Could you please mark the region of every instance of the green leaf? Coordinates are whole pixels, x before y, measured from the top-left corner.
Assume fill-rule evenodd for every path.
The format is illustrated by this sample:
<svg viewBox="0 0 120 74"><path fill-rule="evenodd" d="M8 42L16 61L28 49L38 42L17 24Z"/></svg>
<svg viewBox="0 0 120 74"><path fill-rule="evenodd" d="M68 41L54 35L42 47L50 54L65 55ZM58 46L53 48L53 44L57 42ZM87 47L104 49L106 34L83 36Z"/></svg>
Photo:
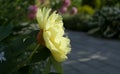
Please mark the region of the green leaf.
<svg viewBox="0 0 120 74"><path fill-rule="evenodd" d="M50 71L51 65L50 58L47 63L45 68L44 69L43 73L41 74L48 74Z"/></svg>
<svg viewBox="0 0 120 74"><path fill-rule="evenodd" d="M38 68L34 68L28 72L30 73L28 74L42 74L42 73L39 66L36 67ZM32 72L31 73L31 71L32 71Z"/></svg>
<svg viewBox="0 0 120 74"><path fill-rule="evenodd" d="M114 37L117 33L117 32L113 30L108 27L107 28L103 33L104 36L110 38Z"/></svg>
<svg viewBox="0 0 120 74"><path fill-rule="evenodd" d="M50 52L48 48L41 46L40 46L36 53L32 56L31 64L32 63L33 63L45 60L50 56Z"/></svg>
<svg viewBox="0 0 120 74"><path fill-rule="evenodd" d="M0 26L0 41L1 41L7 37L8 36L9 36L12 31L12 28L14 28L10 25L6 26Z"/></svg>
<svg viewBox="0 0 120 74"><path fill-rule="evenodd" d="M23 74L29 74L29 69L32 68L28 65L26 66L25 66L19 69L18 72L18 73Z"/></svg>
<svg viewBox="0 0 120 74"><path fill-rule="evenodd" d="M57 62L51 55L50 60L51 58L51 63L53 67L57 72L58 73L63 74L62 62L61 64L61 62Z"/></svg>
<svg viewBox="0 0 120 74"><path fill-rule="evenodd" d="M51 72L48 74L60 74L62 73Z"/></svg>
<svg viewBox="0 0 120 74"><path fill-rule="evenodd" d="M9 42L11 43L6 45L8 46L5 48L3 49L5 50L1 50L5 52L5 55L6 61L4 61L1 63L0 64L0 74L8 74L12 71L16 71L14 70L16 69L26 60L27 56L25 54L26 48L30 46L29 44L28 46L24 43L23 42L23 38L21 37L17 37L19 38L16 38Z"/></svg>
<svg viewBox="0 0 120 74"><path fill-rule="evenodd" d="M28 65L23 67L18 70L18 73L23 74L42 74L42 72L41 72L39 64L35 65L37 64L32 64L34 65Z"/></svg>
<svg viewBox="0 0 120 74"><path fill-rule="evenodd" d="M13 37L8 41L6 42L8 43L4 43L4 46L7 46L5 47L0 51L4 51L5 53L5 55L6 61L4 61L1 63L0 64L0 74L13 74L13 72L18 70L20 66L21 69L21 64L23 66L28 64L26 63L25 62L29 55L24 54L27 52L31 53L32 49L34 49L36 45L35 42L36 44L34 37L33 39L34 34L33 32L33 36L28 36L30 35L24 36L20 35L22 36ZM26 39L25 41L23 40ZM3 45L2 43L1 46Z"/></svg>

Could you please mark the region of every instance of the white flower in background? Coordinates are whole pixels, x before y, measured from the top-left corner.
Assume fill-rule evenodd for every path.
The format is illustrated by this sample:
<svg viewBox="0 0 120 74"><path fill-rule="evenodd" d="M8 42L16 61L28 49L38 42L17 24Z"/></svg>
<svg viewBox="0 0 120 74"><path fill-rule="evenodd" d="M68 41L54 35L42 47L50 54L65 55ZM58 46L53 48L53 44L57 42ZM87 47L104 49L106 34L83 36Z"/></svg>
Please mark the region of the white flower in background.
<svg viewBox="0 0 120 74"><path fill-rule="evenodd" d="M1 52L0 55L0 60L2 64L2 61L6 61L6 58L4 56L4 52Z"/></svg>

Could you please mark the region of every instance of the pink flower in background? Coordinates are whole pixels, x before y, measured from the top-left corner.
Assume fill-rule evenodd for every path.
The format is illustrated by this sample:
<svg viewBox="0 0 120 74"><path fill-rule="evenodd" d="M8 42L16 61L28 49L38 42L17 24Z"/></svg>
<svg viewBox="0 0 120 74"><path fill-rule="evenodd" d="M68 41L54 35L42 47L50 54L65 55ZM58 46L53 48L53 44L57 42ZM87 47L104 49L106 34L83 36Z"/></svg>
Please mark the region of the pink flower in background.
<svg viewBox="0 0 120 74"><path fill-rule="evenodd" d="M37 6L35 5L30 5L28 8L28 18L32 20L35 18L37 10Z"/></svg>
<svg viewBox="0 0 120 74"><path fill-rule="evenodd" d="M28 11L34 13L38 12L37 11L37 6L35 5L31 5L28 7Z"/></svg>
<svg viewBox="0 0 120 74"><path fill-rule="evenodd" d="M68 7L71 5L71 0L63 0L63 6Z"/></svg>
<svg viewBox="0 0 120 74"><path fill-rule="evenodd" d="M72 8L70 13L74 15L75 14L77 14L78 10L76 7L72 7Z"/></svg>
<svg viewBox="0 0 120 74"><path fill-rule="evenodd" d="M63 14L67 12L68 10L68 8L71 4L71 0L63 0L62 3L62 7L57 11L62 14Z"/></svg>
<svg viewBox="0 0 120 74"><path fill-rule="evenodd" d="M35 19L36 14L30 13L28 14L28 18L32 20Z"/></svg>
<svg viewBox="0 0 120 74"><path fill-rule="evenodd" d="M62 6L58 11L58 12L63 14L67 12L68 8L64 6Z"/></svg>

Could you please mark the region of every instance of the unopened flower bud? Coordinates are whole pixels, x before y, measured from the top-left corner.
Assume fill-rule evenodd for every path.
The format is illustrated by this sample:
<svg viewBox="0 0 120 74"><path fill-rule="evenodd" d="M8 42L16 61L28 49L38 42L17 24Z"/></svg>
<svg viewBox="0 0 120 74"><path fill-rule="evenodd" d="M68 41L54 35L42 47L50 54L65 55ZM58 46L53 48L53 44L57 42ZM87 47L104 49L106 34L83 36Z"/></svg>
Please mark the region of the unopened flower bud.
<svg viewBox="0 0 120 74"><path fill-rule="evenodd" d="M28 8L28 18L32 20L35 18L37 10L37 6L35 5L30 5Z"/></svg>
<svg viewBox="0 0 120 74"><path fill-rule="evenodd" d="M59 9L59 13L62 13L63 14L67 12L67 7L64 6Z"/></svg>
<svg viewBox="0 0 120 74"><path fill-rule="evenodd" d="M71 12L70 13L74 15L75 13L76 15L78 11L76 7L72 7Z"/></svg>
<svg viewBox="0 0 120 74"><path fill-rule="evenodd" d="M28 18L32 20L35 19L36 15L32 13L29 13L28 16Z"/></svg>
<svg viewBox="0 0 120 74"><path fill-rule="evenodd" d="M63 0L63 6L68 7L71 5L71 0Z"/></svg>
<svg viewBox="0 0 120 74"><path fill-rule="evenodd" d="M37 6L35 5L31 5L28 7L28 11L34 13L38 12L37 11Z"/></svg>

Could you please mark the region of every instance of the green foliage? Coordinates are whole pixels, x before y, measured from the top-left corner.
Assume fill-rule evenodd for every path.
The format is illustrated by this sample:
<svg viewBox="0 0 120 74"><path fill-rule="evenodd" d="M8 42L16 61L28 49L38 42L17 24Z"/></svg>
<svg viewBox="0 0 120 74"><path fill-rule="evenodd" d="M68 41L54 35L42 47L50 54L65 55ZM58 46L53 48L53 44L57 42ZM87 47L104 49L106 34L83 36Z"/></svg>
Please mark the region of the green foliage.
<svg viewBox="0 0 120 74"><path fill-rule="evenodd" d="M103 6L116 6L116 4L120 4L120 0L102 0Z"/></svg>
<svg viewBox="0 0 120 74"><path fill-rule="evenodd" d="M53 58L53 56L50 56L50 58L48 59L48 62L47 62L46 66L43 72L43 74L63 74L63 69L61 64L62 64L61 62L58 62ZM57 73L54 72L50 72L51 66L56 70ZM50 72L50 73L49 72Z"/></svg>
<svg viewBox="0 0 120 74"><path fill-rule="evenodd" d="M50 5L53 10L55 10L59 9L62 5L62 0L50 0Z"/></svg>
<svg viewBox="0 0 120 74"><path fill-rule="evenodd" d="M0 26L0 41L1 41L11 34L12 32L12 26L10 25L6 26Z"/></svg>
<svg viewBox="0 0 120 74"><path fill-rule="evenodd" d="M0 6L1 4L0 9L1 10L3 11L0 11L0 16L1 14L0 19L1 22L2 20L1 25L3 25L13 23L14 23L14 25L16 25L20 23L21 23L19 20L23 21L27 19L26 18L27 12L26 13L27 9L27 8L29 4L29 2L24 0L11 0L13 1L9 0L5 1L7 0L0 0ZM15 24L16 22L17 24Z"/></svg>
<svg viewBox="0 0 120 74"><path fill-rule="evenodd" d="M82 15L82 13L86 14L85 13L92 15L93 15L95 11L91 6L85 5L81 7L79 11Z"/></svg>
<svg viewBox="0 0 120 74"><path fill-rule="evenodd" d="M34 24L30 24L37 22L34 20L29 20L28 17L28 9L29 5L34 5L34 0L0 0L0 26L0 70L0 74L63 74L61 63L58 62L52 57L50 52L49 49L41 45L39 45L36 39L36 37L39 31L30 26L36 25ZM104 7L100 10L98 11L94 14L95 11L103 6L114 6L120 3L120 1L118 0L91 0L93 1L85 0L71 0L71 7L70 5L68 9L69 9L74 6L78 8L78 14L73 16L69 15L69 16L64 18L63 20L65 28L73 30L87 31L90 30L89 33L92 34L102 37L113 38L120 38L120 9L115 7ZM50 7L54 10L58 10L62 5L62 0L48 0L48 5L50 1ZM51 70L51 66L57 71L55 72L50 72ZM94 13L93 17L90 16ZM87 19L92 18L89 20Z"/></svg>
<svg viewBox="0 0 120 74"><path fill-rule="evenodd" d="M96 13L92 18L90 22L94 23L99 26L93 29L94 30L89 31L90 34L92 34L103 37L110 38L119 38L120 32L120 20L119 22L120 18L120 9L116 7L103 7L102 9L96 12Z"/></svg>
<svg viewBox="0 0 120 74"><path fill-rule="evenodd" d="M6 58L6 61L2 61L2 63L0 63L0 74L41 74L45 66L46 65L43 65L47 63L47 59L48 59L50 55L50 51L46 47L40 46L37 44L36 40L36 36L38 32L39 31L33 31L29 34L15 36L9 37L11 36L7 36L7 38L2 40L0 43L0 52L4 52L5 53L4 57ZM48 73L50 72L49 70ZM52 62L54 62L53 60Z"/></svg>
<svg viewBox="0 0 120 74"><path fill-rule="evenodd" d="M33 23L37 22L34 20L29 20L28 17L28 9L29 5L34 5L34 1L32 0L11 0L0 0L0 20L0 74L42 74L43 69L44 69L47 62L50 63L47 60L50 56L51 53L50 52L46 47L39 45L36 39L36 37L39 31L38 30L34 30L36 29L35 23L34 25ZM52 73L50 71L49 69L48 73ZM32 24L30 24L31 22ZM34 28L35 26L35 29Z"/></svg>
<svg viewBox="0 0 120 74"><path fill-rule="evenodd" d="M13 72L11 71L16 71L16 69L22 65L27 64L25 63L24 62L24 61L27 57L28 56L24 54L28 52L27 50L29 50L27 48L32 45L34 44L32 43L36 42L32 40L32 41L31 43L31 39L26 39L26 41L23 40L29 36L30 35L26 36L18 36L10 38L8 38L8 39L1 42L1 43L5 43L4 44L2 51L6 52L5 53L5 56L7 60L5 62L1 63L0 64L1 67L0 68L1 72L0 70L0 74L8 74ZM33 49L32 47L31 50ZM34 39L33 37L32 39Z"/></svg>
<svg viewBox="0 0 120 74"><path fill-rule="evenodd" d="M51 65L51 61L49 59L48 61L45 68L44 69L43 74L48 74L50 71Z"/></svg>
<svg viewBox="0 0 120 74"><path fill-rule="evenodd" d="M85 31L86 32L92 28L96 27L96 25L94 25L88 24L88 20L90 17L90 15L86 14L80 14L70 17L66 17L63 19L64 25L65 28L68 29L72 30Z"/></svg>
<svg viewBox="0 0 120 74"><path fill-rule="evenodd" d="M72 6L77 7L79 9L81 7L82 1L83 0L71 0Z"/></svg>
<svg viewBox="0 0 120 74"><path fill-rule="evenodd" d="M73 30L86 31L84 32L90 31L87 33L92 34L96 36L108 38L120 38L120 27L119 22L120 18L119 14L120 16L120 11L119 7L120 5L120 1L118 0L92 0L93 1L85 0L79 0L82 2L80 3L76 1L72 1L72 5L75 5L77 7L78 4L78 11L79 11L77 15L73 16L68 16L66 19L66 17L63 19L65 28L72 30Z"/></svg>
<svg viewBox="0 0 120 74"><path fill-rule="evenodd" d="M86 0L82 0L82 6L87 5L92 7L93 8L100 8L102 4L102 0L90 0L92 1Z"/></svg>
<svg viewBox="0 0 120 74"><path fill-rule="evenodd" d="M50 57L51 63L53 66L53 67L57 72L58 73L63 74L63 70L62 67L61 62L57 62L52 56Z"/></svg>

